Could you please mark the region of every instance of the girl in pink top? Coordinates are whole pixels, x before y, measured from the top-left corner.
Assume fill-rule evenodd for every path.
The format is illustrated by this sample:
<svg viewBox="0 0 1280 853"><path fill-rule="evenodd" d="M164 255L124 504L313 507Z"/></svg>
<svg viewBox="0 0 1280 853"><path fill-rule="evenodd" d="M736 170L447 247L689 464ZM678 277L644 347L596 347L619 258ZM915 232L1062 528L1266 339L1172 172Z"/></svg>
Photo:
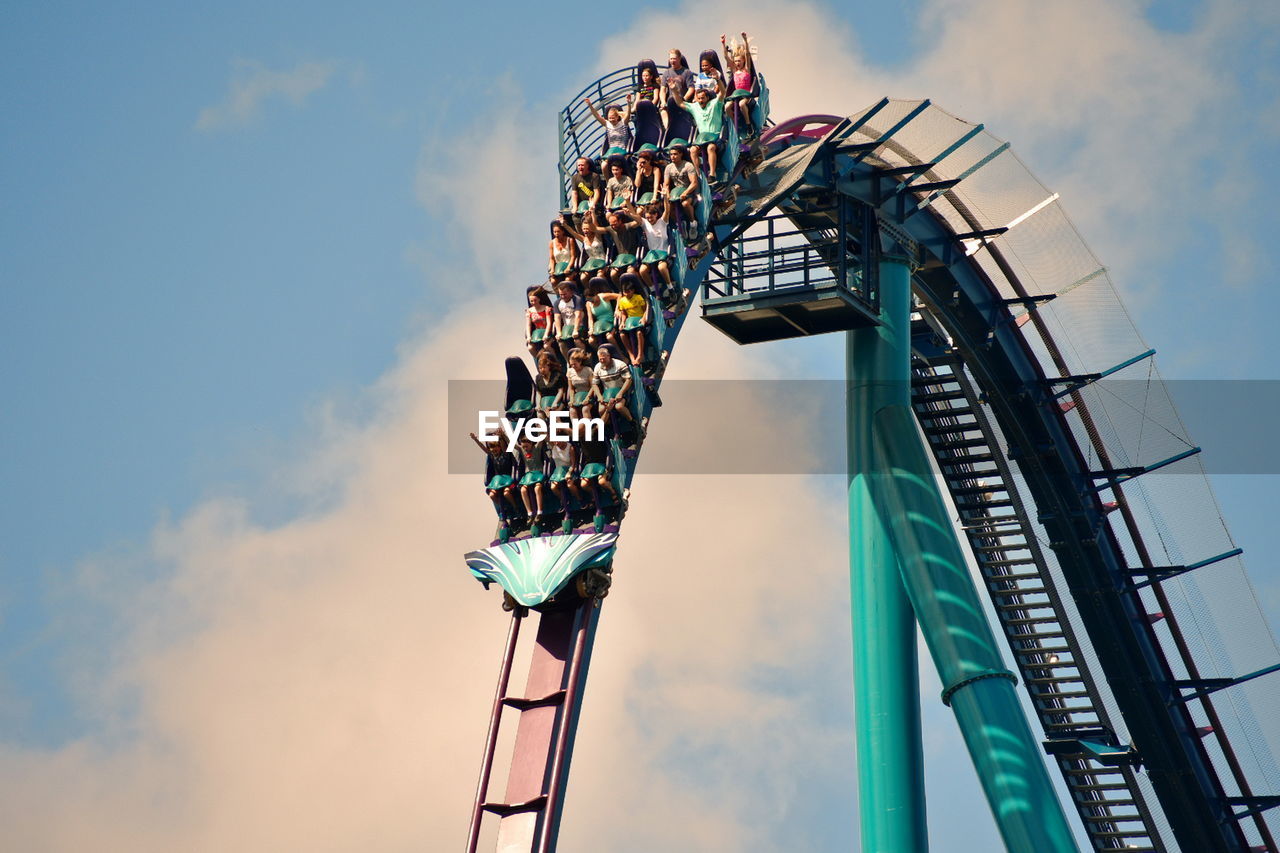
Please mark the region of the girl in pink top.
<svg viewBox="0 0 1280 853"><path fill-rule="evenodd" d="M730 96L739 91L752 92L755 81L755 70L747 33L741 32L742 43L727 43L726 36L722 33L721 41L730 78ZM750 113L755 99L751 97L729 98L727 105L729 114L741 127L745 127L744 135L749 136L755 133Z"/></svg>

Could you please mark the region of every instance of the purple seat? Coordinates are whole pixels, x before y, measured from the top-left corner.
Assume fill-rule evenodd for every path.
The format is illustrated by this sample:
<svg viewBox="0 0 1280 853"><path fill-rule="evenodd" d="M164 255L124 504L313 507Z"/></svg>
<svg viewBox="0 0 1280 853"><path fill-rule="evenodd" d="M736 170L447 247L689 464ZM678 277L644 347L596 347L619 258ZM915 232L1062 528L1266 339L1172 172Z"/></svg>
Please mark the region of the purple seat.
<svg viewBox="0 0 1280 853"><path fill-rule="evenodd" d="M638 150L641 145L650 144L661 146L663 142L663 130L658 109L651 101L643 100L636 104L633 114L633 138L632 151Z"/></svg>
<svg viewBox="0 0 1280 853"><path fill-rule="evenodd" d="M696 134L696 129L690 112L678 107L669 110L669 126L662 143L664 147L669 145L677 139L691 140Z"/></svg>
<svg viewBox="0 0 1280 853"><path fill-rule="evenodd" d="M534 382L523 357L507 357L504 364L506 375L506 401L504 409L510 409L516 401L531 399L534 389Z"/></svg>
<svg viewBox="0 0 1280 853"><path fill-rule="evenodd" d="M724 70L720 58L719 53L712 49L701 51L699 58L699 62L698 69L695 73L695 75L700 72L702 60L707 60L724 78ZM729 82L726 78L725 83L727 87Z"/></svg>
<svg viewBox="0 0 1280 853"><path fill-rule="evenodd" d="M635 76L636 84L639 85L641 78L641 73L644 69L648 68L655 77L658 78L658 69L654 59L646 58L638 61L636 68Z"/></svg>

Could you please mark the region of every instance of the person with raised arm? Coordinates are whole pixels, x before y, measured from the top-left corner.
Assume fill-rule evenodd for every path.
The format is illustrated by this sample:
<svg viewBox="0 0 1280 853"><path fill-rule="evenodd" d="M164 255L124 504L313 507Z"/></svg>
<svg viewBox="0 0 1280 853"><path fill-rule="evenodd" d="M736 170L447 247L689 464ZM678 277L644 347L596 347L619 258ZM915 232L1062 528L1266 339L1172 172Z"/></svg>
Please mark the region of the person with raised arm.
<svg viewBox="0 0 1280 853"><path fill-rule="evenodd" d="M514 482L524 473L517 457L503 449L501 435L495 436L486 443L481 442L473 431L469 436L486 455L485 483L486 493L493 503L504 528L508 525L510 518L507 508L508 503L512 511L516 510L517 489Z"/></svg>
<svg viewBox="0 0 1280 853"><path fill-rule="evenodd" d="M602 270L608 265L608 251L594 213L581 217L581 231L574 229L566 215L561 214L560 221L569 235L582 244L582 255L584 259L579 276L579 283L584 286L597 271Z"/></svg>
<svg viewBox="0 0 1280 853"><path fill-rule="evenodd" d="M725 87L722 77L716 76L714 96L710 89L700 88L695 91L693 104L684 100L683 95L673 88L672 93L691 116L698 132L690 149L695 168L701 169L701 153L705 147L707 154L709 179L714 181L717 174L723 127Z"/></svg>
<svg viewBox="0 0 1280 853"><path fill-rule="evenodd" d="M667 221L663 204L655 202L645 207L642 216L633 204L623 208L626 215L639 225L644 233L648 252L641 260L639 271L640 276L652 292L657 292L665 301L672 288L669 259L671 250ZM662 275L663 287L659 288L653 274L654 267Z"/></svg>
<svg viewBox="0 0 1280 853"><path fill-rule="evenodd" d="M620 209L607 213L608 226L600 228L601 234L606 234L612 239L616 253L615 259L609 267L609 274L616 288L622 274L629 272L638 272L639 266L637 255L640 244L640 226L629 218Z"/></svg>
<svg viewBox="0 0 1280 853"><path fill-rule="evenodd" d="M624 109L612 104L607 107L603 117L587 96L583 100L593 116L605 129L605 154L628 153L632 136L632 131L629 123L635 96L632 94L627 96Z"/></svg>
<svg viewBox="0 0 1280 853"><path fill-rule="evenodd" d="M751 116L751 108L754 103L755 68L747 33L742 31L742 43L727 42L725 34L721 34L721 42L730 76L728 83L731 93L727 99L730 118L738 123L739 127L745 126L744 138L752 136L755 132Z"/></svg>

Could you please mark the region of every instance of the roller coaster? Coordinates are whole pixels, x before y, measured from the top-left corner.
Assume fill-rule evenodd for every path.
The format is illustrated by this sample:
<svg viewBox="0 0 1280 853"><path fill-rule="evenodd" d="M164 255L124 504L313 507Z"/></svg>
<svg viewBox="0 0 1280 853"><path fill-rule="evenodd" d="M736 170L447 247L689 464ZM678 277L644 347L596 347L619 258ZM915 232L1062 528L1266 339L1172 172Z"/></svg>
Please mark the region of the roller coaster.
<svg viewBox="0 0 1280 853"><path fill-rule="evenodd" d="M671 261L676 287L700 299L702 319L742 345L837 332L846 335L850 561L862 850L926 850L916 626L925 638L1007 849L1024 853L1078 849L1168 851L1277 851L1280 774L1275 759L1280 655L1208 485L1201 461L1144 344L1102 265L1080 238L1054 194L1031 175L1006 142L926 101L883 100L851 116L807 115L774 122L764 75L755 74L750 139L724 120L720 176L700 173L696 227L673 227ZM620 529L665 370L690 312L669 300L651 316L644 364L631 367L630 404L641 429L610 438L608 476L618 499L587 508L566 498L547 530L504 520L491 544L465 555L469 571L488 589L496 583L511 617L486 739L466 850L473 851L496 818L498 851L554 851L596 628L612 581ZM622 102L641 82L638 68L624 68L592 82L559 112L561 207L576 163L604 157L604 132L582 101ZM513 419L527 415L534 382L521 359L508 359L505 409ZM664 126L645 108L628 153L694 136L690 127ZM503 794L492 791L500 725L515 715L517 728ZM525 687L512 685L517 650L535 613L537 624ZM1049 777L1055 767L1070 796L1059 797Z"/></svg>

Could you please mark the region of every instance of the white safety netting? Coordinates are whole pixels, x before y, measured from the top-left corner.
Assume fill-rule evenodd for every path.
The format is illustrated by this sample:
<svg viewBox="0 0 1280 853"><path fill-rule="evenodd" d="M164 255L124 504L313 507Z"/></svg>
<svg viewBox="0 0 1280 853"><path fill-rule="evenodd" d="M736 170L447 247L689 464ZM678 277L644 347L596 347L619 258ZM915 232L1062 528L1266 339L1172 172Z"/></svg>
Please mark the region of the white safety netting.
<svg viewBox="0 0 1280 853"><path fill-rule="evenodd" d="M1063 415L1091 471L1157 466L1196 448L1151 357L1117 368L1150 350L1121 301L1105 267L1086 245L1053 193L1034 176L1003 140L931 104L878 146L868 161L891 168L935 163L916 183L961 180L954 188L924 196L927 206L958 235L1007 227L1000 235L966 241L965 246L1002 298L1053 295L1033 309L1039 317L1018 319L1027 308L1011 308L1017 327L1048 379L1110 372L1105 379L1080 388L1076 405ZM1148 614L1163 614L1153 629L1175 678L1237 678L1278 663L1280 652L1238 555L1162 582L1160 598L1152 587L1140 593ZM1191 455L1125 482L1119 487L1131 513L1132 525L1117 511L1107 518L1130 566L1186 566L1235 550L1199 456ZM1280 794L1280 776L1274 756L1280 752L1280 677L1278 673L1221 690L1209 697L1221 725L1203 741L1228 797ZM849 142L878 140L922 105L920 101L892 101L862 123ZM1209 727L1207 704L1194 700L1187 705L1199 726ZM1059 589L1067 588L1042 529L1046 556ZM1104 706L1120 721L1116 700L1102 684ZM1251 844L1262 843L1252 819L1241 822ZM1069 599L1063 603L1081 638L1087 636ZM1280 816L1273 809L1265 814L1272 832L1280 831ZM1033 497L1015 471L1016 485L1029 503ZM1169 840L1165 817L1156 815L1159 830ZM1100 674L1091 648L1083 652ZM1116 500L1117 493L1102 491L1103 501ZM1235 757L1228 759L1223 740Z"/></svg>

